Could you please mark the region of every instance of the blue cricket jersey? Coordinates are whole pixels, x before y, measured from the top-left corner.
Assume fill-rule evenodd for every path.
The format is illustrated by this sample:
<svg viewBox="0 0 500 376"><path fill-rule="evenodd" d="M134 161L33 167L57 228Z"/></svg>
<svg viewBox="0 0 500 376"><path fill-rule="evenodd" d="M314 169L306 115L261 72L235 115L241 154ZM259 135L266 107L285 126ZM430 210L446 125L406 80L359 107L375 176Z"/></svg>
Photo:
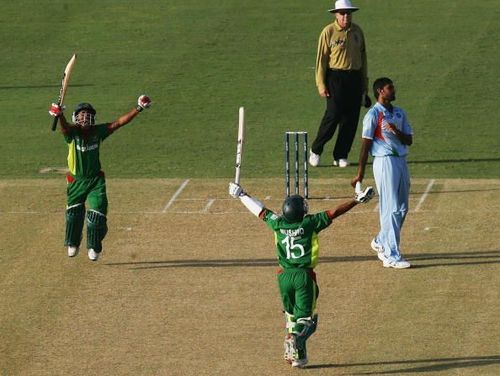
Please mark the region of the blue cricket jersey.
<svg viewBox="0 0 500 376"><path fill-rule="evenodd" d="M373 140L370 152L373 157L394 156L402 157L408 155L408 146L403 144L395 135L384 128L385 123L389 123L395 126L401 132L409 135L413 135L413 131L410 124L408 123L406 113L401 108L394 106L392 112L387 109L380 103L376 103L366 114L363 120L363 125L362 138L371 139Z"/></svg>

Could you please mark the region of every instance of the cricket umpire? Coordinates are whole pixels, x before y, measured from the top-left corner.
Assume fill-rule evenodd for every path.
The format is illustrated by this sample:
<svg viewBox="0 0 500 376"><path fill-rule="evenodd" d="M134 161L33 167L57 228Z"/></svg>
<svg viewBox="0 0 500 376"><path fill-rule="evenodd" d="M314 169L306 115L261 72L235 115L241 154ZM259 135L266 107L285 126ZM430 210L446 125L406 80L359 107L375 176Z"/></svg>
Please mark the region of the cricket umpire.
<svg viewBox="0 0 500 376"><path fill-rule="evenodd" d="M364 35L360 27L352 22L352 13L360 9L353 6L350 0L336 0L334 8L328 11L336 16L334 22L326 26L321 33L319 38L316 63L316 83L320 96L326 98L326 109L310 152L309 162L311 166L317 166L326 143L334 136L337 126L339 126L339 132L333 152L333 166L346 167L348 163L348 156L356 133L362 101L367 108L371 105L367 92L368 79L367 74L367 59Z"/></svg>

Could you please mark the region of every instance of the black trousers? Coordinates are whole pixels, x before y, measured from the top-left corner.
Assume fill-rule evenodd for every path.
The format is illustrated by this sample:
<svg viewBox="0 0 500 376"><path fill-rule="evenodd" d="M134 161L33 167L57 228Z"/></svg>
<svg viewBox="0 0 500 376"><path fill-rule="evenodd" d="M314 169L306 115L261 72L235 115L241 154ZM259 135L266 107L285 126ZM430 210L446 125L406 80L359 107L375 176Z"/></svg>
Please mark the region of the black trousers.
<svg viewBox="0 0 500 376"><path fill-rule="evenodd" d="M322 154L325 144L333 137L338 125L339 131L333 152L333 156L334 160L343 159L347 159L355 136L358 124L361 104L363 79L361 72L356 71L327 70L326 83L330 96L326 100L326 110L323 117L316 137L312 145L312 151L316 154Z"/></svg>

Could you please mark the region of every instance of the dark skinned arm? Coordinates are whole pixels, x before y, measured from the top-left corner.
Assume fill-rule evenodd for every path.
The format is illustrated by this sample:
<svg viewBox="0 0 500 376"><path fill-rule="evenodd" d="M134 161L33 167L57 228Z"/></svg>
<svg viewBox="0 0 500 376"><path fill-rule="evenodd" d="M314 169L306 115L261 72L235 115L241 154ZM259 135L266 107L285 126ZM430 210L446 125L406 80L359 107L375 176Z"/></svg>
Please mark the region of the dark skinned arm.
<svg viewBox="0 0 500 376"><path fill-rule="evenodd" d="M334 209L330 210L327 210L326 212L331 221L332 220L344 214L356 206L359 203L354 200L341 204Z"/></svg>
<svg viewBox="0 0 500 376"><path fill-rule="evenodd" d="M137 108L134 108L128 112L109 124L108 127L113 132L132 121L140 112Z"/></svg>
<svg viewBox="0 0 500 376"><path fill-rule="evenodd" d="M71 125L68 123L65 117L64 113L61 113L60 117L59 115L59 121L61 128L61 132L63 135L67 135L69 133Z"/></svg>
<svg viewBox="0 0 500 376"><path fill-rule="evenodd" d="M362 144L359 159L357 176L351 180L351 184L354 188L357 182L362 182L364 178L366 165L368 158L369 151L371 148L373 141L373 140L365 138L362 139Z"/></svg>
<svg viewBox="0 0 500 376"><path fill-rule="evenodd" d="M393 124L388 123L385 128L390 132L394 134L404 145L408 145L408 146L412 145L413 141L412 135L406 134L397 129Z"/></svg>

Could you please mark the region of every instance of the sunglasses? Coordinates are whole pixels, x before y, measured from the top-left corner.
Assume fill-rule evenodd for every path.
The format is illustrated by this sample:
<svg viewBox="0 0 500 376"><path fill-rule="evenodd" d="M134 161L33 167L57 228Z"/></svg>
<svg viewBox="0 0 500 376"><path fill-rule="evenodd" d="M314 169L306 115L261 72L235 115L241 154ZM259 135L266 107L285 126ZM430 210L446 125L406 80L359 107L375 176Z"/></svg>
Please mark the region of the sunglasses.
<svg viewBox="0 0 500 376"><path fill-rule="evenodd" d="M350 15L353 13L350 11L338 11L337 13L343 16L344 15Z"/></svg>

